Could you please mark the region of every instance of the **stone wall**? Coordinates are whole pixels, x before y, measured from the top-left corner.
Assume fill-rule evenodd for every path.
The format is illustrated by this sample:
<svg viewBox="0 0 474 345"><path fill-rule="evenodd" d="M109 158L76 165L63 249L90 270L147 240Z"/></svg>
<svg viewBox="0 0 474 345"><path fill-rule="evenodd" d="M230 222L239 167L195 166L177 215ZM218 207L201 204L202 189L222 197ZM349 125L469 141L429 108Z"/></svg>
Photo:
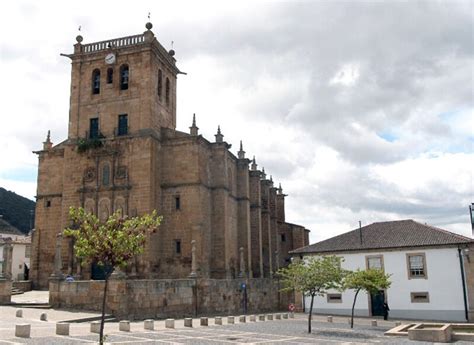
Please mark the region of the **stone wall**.
<svg viewBox="0 0 474 345"><path fill-rule="evenodd" d="M0 304L10 304L11 300L11 293L12 283L10 280L0 279Z"/></svg>
<svg viewBox="0 0 474 345"><path fill-rule="evenodd" d="M13 287L18 289L24 292L31 291L32 289L32 282L29 280L24 280L20 281L13 281L12 283Z"/></svg>
<svg viewBox="0 0 474 345"><path fill-rule="evenodd" d="M124 317L132 319L178 317L201 315L213 315L240 314L244 313L244 303L245 293L241 283L246 283L247 301L247 312L251 313L280 310L286 310L288 303L293 302L291 294L280 292L278 281L269 279L250 279L246 280L234 279L187 279L139 280L111 279L108 286L106 311L120 318ZM70 282L50 280L50 305L54 308L69 308L100 311L105 281L78 281Z"/></svg>

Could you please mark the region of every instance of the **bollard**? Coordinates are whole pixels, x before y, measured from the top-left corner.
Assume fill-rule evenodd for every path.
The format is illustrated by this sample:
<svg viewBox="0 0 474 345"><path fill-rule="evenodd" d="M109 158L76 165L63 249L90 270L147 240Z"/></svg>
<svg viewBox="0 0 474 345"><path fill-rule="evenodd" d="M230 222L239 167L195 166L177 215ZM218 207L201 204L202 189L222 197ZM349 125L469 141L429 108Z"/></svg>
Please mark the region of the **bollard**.
<svg viewBox="0 0 474 345"><path fill-rule="evenodd" d="M21 309L17 309L16 312L16 317L20 317L19 318L23 317L23 310Z"/></svg>
<svg viewBox="0 0 474 345"><path fill-rule="evenodd" d="M222 325L222 317L215 317L215 325Z"/></svg>
<svg viewBox="0 0 474 345"><path fill-rule="evenodd" d="M328 323L332 323L333 321L333 317L331 316L327 316L327 321Z"/></svg>
<svg viewBox="0 0 474 345"><path fill-rule="evenodd" d="M282 315L283 319L288 319L288 313L283 313Z"/></svg>
<svg viewBox="0 0 474 345"><path fill-rule="evenodd" d="M277 320L281 320L281 314L275 314L275 319Z"/></svg>
<svg viewBox="0 0 474 345"><path fill-rule="evenodd" d="M294 313L292 312L290 312L289 315L290 318L294 318Z"/></svg>
<svg viewBox="0 0 474 345"><path fill-rule="evenodd" d="M377 320L371 320L371 326L376 327L377 325Z"/></svg>
<svg viewBox="0 0 474 345"><path fill-rule="evenodd" d="M239 315L239 322L242 323L246 323L246 317L245 315L241 315L240 317Z"/></svg>
<svg viewBox="0 0 474 345"><path fill-rule="evenodd" d="M201 317L200 320L200 325L203 326L208 326L208 318L206 317Z"/></svg>
<svg viewBox="0 0 474 345"><path fill-rule="evenodd" d="M152 319L148 319L144 321L144 329L147 330L154 330L154 320Z"/></svg>
<svg viewBox="0 0 474 345"><path fill-rule="evenodd" d="M267 314L267 320L273 320L273 314Z"/></svg>
<svg viewBox="0 0 474 345"><path fill-rule="evenodd" d="M265 321L265 315L259 315L258 317L259 321Z"/></svg>
<svg viewBox="0 0 474 345"><path fill-rule="evenodd" d="M119 321L119 330L122 331L126 332L130 332L130 321L126 320L121 320L123 321Z"/></svg>
<svg viewBox="0 0 474 345"><path fill-rule="evenodd" d="M401 326L402 322L401 324L401 321L396 321L395 326Z"/></svg>
<svg viewBox="0 0 474 345"><path fill-rule="evenodd" d="M100 333L100 321L94 321L90 323L90 332L93 333Z"/></svg>
<svg viewBox="0 0 474 345"><path fill-rule="evenodd" d="M57 322L56 325L56 334L58 335L62 335L69 336L69 334L70 324L65 322Z"/></svg>
<svg viewBox="0 0 474 345"><path fill-rule="evenodd" d="M176 320L172 319L166 319L165 322L165 328L174 328L174 321Z"/></svg>
<svg viewBox="0 0 474 345"><path fill-rule="evenodd" d="M193 327L192 322L193 324L193 319L191 318L185 318L184 321L184 327Z"/></svg>
<svg viewBox="0 0 474 345"><path fill-rule="evenodd" d="M254 315L250 315L250 321L252 322L256 322L256 316Z"/></svg>
<svg viewBox="0 0 474 345"><path fill-rule="evenodd" d="M17 337L28 338L30 337L31 325L29 324L16 324L15 327L15 336Z"/></svg>
<svg viewBox="0 0 474 345"><path fill-rule="evenodd" d="M235 322L234 316L228 316L227 321L228 324L234 324Z"/></svg>
<svg viewBox="0 0 474 345"><path fill-rule="evenodd" d="M40 318L41 321L47 321L47 313L43 313L45 312L41 313Z"/></svg>

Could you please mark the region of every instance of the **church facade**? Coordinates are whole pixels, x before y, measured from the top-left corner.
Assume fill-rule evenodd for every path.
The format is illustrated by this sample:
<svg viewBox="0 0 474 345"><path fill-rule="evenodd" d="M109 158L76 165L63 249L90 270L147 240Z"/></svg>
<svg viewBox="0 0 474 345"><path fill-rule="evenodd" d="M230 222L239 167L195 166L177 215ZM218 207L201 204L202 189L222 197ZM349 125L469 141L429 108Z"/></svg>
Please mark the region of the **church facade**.
<svg viewBox="0 0 474 345"><path fill-rule="evenodd" d="M289 262L289 251L309 244L309 231L302 226L289 223L285 220L285 195L253 160L247 159L241 144L236 156L219 129L212 142L200 135L194 118L188 134L176 130L176 94L177 76L181 73L177 66L173 51L167 51L154 36L151 23L147 23L147 30L143 34L83 45L79 35L73 53L68 55L72 62L68 139L54 146L48 134L42 150L36 152L39 158L35 229L33 237L31 279L36 288L45 288L53 271L57 234L69 225L68 210L70 206L83 207L103 220L116 210L133 217L156 209L164 218L158 232L149 236L144 252L127 269L127 276L139 278L187 278L191 272L191 250L194 242L198 276L211 279L235 278L243 275L249 278L269 278L276 270ZM62 271L82 279L99 278L94 266L82 267L73 254L72 239L61 238Z"/></svg>

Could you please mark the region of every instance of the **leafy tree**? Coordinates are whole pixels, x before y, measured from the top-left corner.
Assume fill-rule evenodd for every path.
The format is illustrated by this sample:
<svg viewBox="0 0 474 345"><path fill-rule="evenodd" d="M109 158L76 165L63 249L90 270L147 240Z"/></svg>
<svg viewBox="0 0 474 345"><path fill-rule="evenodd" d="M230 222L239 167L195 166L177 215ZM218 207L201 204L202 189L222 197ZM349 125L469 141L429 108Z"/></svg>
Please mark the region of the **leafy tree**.
<svg viewBox="0 0 474 345"><path fill-rule="evenodd" d="M286 268L281 268L278 272L284 286L283 291L290 291L294 290L302 293L311 296L310 308L308 318L308 333L311 333L311 326L314 297L318 295L325 295L329 289L340 289L343 283L343 279L346 273L341 267L342 258L334 256L324 256L320 258L311 257L303 261L293 262Z"/></svg>
<svg viewBox="0 0 474 345"><path fill-rule="evenodd" d="M389 288L391 284L390 278L390 274L385 274L383 270L379 269L373 269L361 270L357 270L349 273L346 277L344 283L344 289L351 289L355 290L355 294L353 303L352 307L351 318L351 328L353 328L354 310L357 297L360 291L365 291L370 294L373 293L378 293L378 291Z"/></svg>
<svg viewBox="0 0 474 345"><path fill-rule="evenodd" d="M155 232L160 224L162 217L157 215L156 209L150 214L146 214L140 217L122 217L120 212L113 213L103 224L95 215L86 212L83 208L77 208L71 207L69 211L69 216L73 224L72 227L64 230L65 235L75 238L74 250L77 257L81 258L83 264L96 263L105 269L105 281L103 298L102 303L102 313L99 340L100 344L103 344L104 338L103 334L106 296L109 277L115 267L125 268L128 264L129 260L138 254L142 253L147 234L151 232Z"/></svg>

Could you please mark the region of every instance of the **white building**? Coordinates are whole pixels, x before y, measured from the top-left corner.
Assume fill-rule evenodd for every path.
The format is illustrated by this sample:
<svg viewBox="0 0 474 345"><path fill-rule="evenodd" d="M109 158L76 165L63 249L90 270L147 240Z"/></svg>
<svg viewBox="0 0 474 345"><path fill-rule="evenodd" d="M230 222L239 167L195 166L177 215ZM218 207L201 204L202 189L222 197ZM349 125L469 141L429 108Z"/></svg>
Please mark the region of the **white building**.
<svg viewBox="0 0 474 345"><path fill-rule="evenodd" d="M20 231L4 220L0 218L0 270L3 266L3 248L6 241L9 240L13 248L12 255L12 281L20 281L25 279L25 264L28 269L30 266L31 240L31 236L26 236Z"/></svg>
<svg viewBox="0 0 474 345"><path fill-rule="evenodd" d="M373 268L381 268L387 273L391 274L391 288L371 296L360 291L355 308L355 316L374 316L383 315L382 305L385 300L390 308L389 317L404 319L444 320L453 321L466 321L467 317L474 319L474 240L451 232L409 220L375 223L293 251L293 255L302 257L310 255L319 256L333 254L344 258L343 268L350 270ZM340 315L350 315L355 291L349 290L343 292L333 291L325 297L315 297L313 313ZM309 309L310 298L305 298L305 310Z"/></svg>

